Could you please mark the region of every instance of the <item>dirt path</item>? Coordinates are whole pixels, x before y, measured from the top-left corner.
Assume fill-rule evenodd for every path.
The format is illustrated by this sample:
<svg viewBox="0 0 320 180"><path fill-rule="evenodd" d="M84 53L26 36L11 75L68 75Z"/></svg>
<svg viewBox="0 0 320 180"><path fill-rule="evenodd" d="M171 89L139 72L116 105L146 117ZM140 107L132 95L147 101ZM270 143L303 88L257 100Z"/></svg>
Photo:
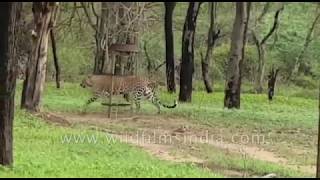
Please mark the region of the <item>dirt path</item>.
<svg viewBox="0 0 320 180"><path fill-rule="evenodd" d="M81 114L59 113L47 113L42 115L43 118L60 124L69 125L80 124L93 125L110 133L114 137L126 143L135 145L145 150L151 154L161 159L177 162L190 162L198 164L206 164L206 159L193 156L183 149L179 149L179 152L171 153L179 145L189 143L190 147L195 143L206 144L225 151L235 153L244 154L249 157L260 160L279 164L308 173L315 173L315 167L305 166L300 167L293 165L289 165L287 159L278 156L272 152L267 151L261 148L252 146L237 144L224 141L219 141L213 138L209 138L208 133L212 135L217 135L218 133L208 127L193 124L188 121L171 117L152 116L131 116L120 114L110 119L107 118L106 114L100 113ZM223 169L222 173L231 177L240 177L244 174L233 170Z"/></svg>

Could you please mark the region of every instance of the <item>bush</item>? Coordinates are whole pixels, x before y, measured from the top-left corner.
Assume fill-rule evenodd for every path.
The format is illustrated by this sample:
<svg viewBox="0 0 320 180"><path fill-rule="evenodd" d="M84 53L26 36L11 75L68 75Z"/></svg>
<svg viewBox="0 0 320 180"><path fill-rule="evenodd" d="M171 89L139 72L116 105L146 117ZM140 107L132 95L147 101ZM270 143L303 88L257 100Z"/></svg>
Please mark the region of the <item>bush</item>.
<svg viewBox="0 0 320 180"><path fill-rule="evenodd" d="M308 76L299 76L292 82L296 85L304 88L310 89L314 89L318 87L317 81Z"/></svg>

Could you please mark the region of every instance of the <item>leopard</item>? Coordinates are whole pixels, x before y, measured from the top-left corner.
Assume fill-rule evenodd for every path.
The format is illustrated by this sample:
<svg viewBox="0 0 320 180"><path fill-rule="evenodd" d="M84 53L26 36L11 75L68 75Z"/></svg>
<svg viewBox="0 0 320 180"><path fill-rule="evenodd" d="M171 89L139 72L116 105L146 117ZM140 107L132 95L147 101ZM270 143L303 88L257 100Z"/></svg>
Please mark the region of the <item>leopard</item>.
<svg viewBox="0 0 320 180"><path fill-rule="evenodd" d="M112 95L122 95L129 102L134 103L136 107L136 111L139 112L141 105L141 100L147 100L151 102L157 109L157 113L160 114L160 107L162 106L166 108L174 108L177 106L177 102L175 99L173 105L169 105L162 103L158 97L157 98L156 92L157 82L141 76L133 75L120 75L103 74L99 75L89 75L83 79L80 85L83 88L89 88L93 92L93 96L87 101L86 106L94 102L100 98L105 98L109 97L112 92ZM112 85L112 80L113 82L113 88Z"/></svg>

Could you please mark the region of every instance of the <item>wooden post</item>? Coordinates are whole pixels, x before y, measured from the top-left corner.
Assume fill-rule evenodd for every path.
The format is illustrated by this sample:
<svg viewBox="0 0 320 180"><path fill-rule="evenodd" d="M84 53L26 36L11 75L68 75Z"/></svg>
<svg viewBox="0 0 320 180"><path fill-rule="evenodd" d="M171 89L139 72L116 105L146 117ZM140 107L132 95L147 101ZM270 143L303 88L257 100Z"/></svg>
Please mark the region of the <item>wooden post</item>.
<svg viewBox="0 0 320 180"><path fill-rule="evenodd" d="M136 53L134 57L135 65L135 73L134 71L135 75L137 75L138 71L138 63L137 59L141 59L139 58L141 57L139 52L137 53Z"/></svg>
<svg viewBox="0 0 320 180"><path fill-rule="evenodd" d="M112 69L111 75L112 73L111 78L111 89L109 99L108 115L108 118L111 118L112 104L111 106L112 102L113 88L113 78L115 69L114 65L115 57L114 53L112 53L112 60L111 69L112 67L111 71Z"/></svg>

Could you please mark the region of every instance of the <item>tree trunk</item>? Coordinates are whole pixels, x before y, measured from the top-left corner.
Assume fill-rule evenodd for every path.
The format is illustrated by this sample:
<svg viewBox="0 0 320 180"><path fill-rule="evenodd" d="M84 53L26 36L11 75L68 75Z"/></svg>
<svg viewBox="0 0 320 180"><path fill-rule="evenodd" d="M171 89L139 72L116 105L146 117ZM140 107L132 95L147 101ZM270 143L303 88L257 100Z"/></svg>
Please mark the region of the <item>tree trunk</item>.
<svg viewBox="0 0 320 180"><path fill-rule="evenodd" d="M268 78L268 97L269 101L272 101L274 94L275 85L277 76L279 71L279 70L278 68L275 72L273 67L269 75L268 76L269 80Z"/></svg>
<svg viewBox="0 0 320 180"><path fill-rule="evenodd" d="M208 48L206 55L206 57L203 57L202 53L201 52L201 57L202 63L201 61L202 75L204 83L207 93L212 93L213 91L212 85L209 75L209 62L206 61L206 58L210 56L212 55L208 55L208 52L211 51L210 53L212 53L212 48L210 51Z"/></svg>
<svg viewBox="0 0 320 180"><path fill-rule="evenodd" d="M52 45L52 49L54 60L54 64L56 72L56 84L57 88L60 88L60 69L59 62L56 50L56 44L55 37L53 32L53 28L50 32L50 36Z"/></svg>
<svg viewBox="0 0 320 180"><path fill-rule="evenodd" d="M31 111L40 111L40 103L43 89L45 81L45 76L47 57L48 41L50 29L53 21L55 16L57 6L55 2L34 2L32 10L33 10L35 28L32 34L32 49L31 56L28 63L26 74L26 78L23 85L22 95L21 102L21 107Z"/></svg>
<svg viewBox="0 0 320 180"><path fill-rule="evenodd" d="M126 17L129 12L128 12L131 6L132 8L133 2L117 2L122 4L119 8L118 14L117 18L119 19L119 23L117 26L118 30L120 30L120 32L117 36L116 39L116 43L121 44L127 44L130 40L129 35L130 37L130 32L126 31L129 19ZM115 56L117 57L115 63L115 74L117 75L121 75L125 74L125 64L129 61L129 57L127 57L119 55L120 56Z"/></svg>
<svg viewBox="0 0 320 180"><path fill-rule="evenodd" d="M247 2L246 7L247 15L245 25L243 42L242 51L242 56L239 65L240 69L239 73L240 75L238 81L238 90L236 91L237 93L237 97L239 97L239 101L240 103L241 90L242 76L242 72L243 64L245 60L245 49L248 37L247 38L248 32L249 23L251 8L251 2Z"/></svg>
<svg viewBox="0 0 320 180"><path fill-rule="evenodd" d="M315 18L310 29L309 30L306 37L303 48L300 53L298 57L296 59L293 70L292 71L291 76L290 76L293 81L299 73L299 69L301 62L303 59L304 55L308 48L310 43L311 43L312 39L311 38L313 32L318 20L319 20L320 16L320 12Z"/></svg>
<svg viewBox="0 0 320 180"><path fill-rule="evenodd" d="M190 2L189 4L183 30L182 43L182 59L180 75L180 84L179 101L186 102L191 102L192 92L192 79L194 71L194 40L196 25L197 16L200 8L201 3L199 2Z"/></svg>
<svg viewBox="0 0 320 180"><path fill-rule="evenodd" d="M231 39L230 60L229 58L227 76L225 91L224 107L231 108L240 108L240 100L241 74L241 68L240 66L244 56L244 48L246 35L246 26L248 18L248 6L246 2L236 2L236 13L233 28Z"/></svg>
<svg viewBox="0 0 320 180"><path fill-rule="evenodd" d="M94 66L94 74L102 74L104 69L105 60L107 55L105 49L106 48L108 47L108 42L106 42L106 35L107 37L106 30L106 24L108 16L107 6L107 2L101 2L101 16L98 21L96 31L95 37L96 43L96 50Z"/></svg>
<svg viewBox="0 0 320 180"><path fill-rule="evenodd" d="M201 61L202 73L203 79L206 90L208 93L212 93L213 91L213 89L211 81L209 75L209 69L211 69L209 66L212 55L213 47L214 49L215 42L218 37L220 32L216 32L215 24L216 6L216 2L209 2L209 11L210 21L210 25L208 33L207 48L206 54L204 60L201 56L202 63Z"/></svg>
<svg viewBox="0 0 320 180"><path fill-rule="evenodd" d="M175 74L174 67L175 67L174 62L174 42L172 26L172 19L173 13L175 6L176 3L174 2L165 2L165 31L166 51L166 67L167 87L167 91L171 93L176 92L175 78Z"/></svg>
<svg viewBox="0 0 320 180"><path fill-rule="evenodd" d="M147 50L147 41L145 41L143 47L143 48L145 55L147 63L147 70L149 78L151 77L152 70L154 69L155 65L154 61L152 61Z"/></svg>
<svg viewBox="0 0 320 180"><path fill-rule="evenodd" d="M257 79L256 82L256 93L261 94L263 91L263 85L265 70L265 53L264 48L263 46L265 45L260 45L259 48L259 55L258 62L259 60L258 68L257 72L258 71L256 79Z"/></svg>
<svg viewBox="0 0 320 180"><path fill-rule="evenodd" d="M21 3L15 2L1 2L0 5L0 71L0 133L0 165L10 166L13 162L13 132L14 106L14 102L16 82L16 69L17 65L15 48L16 42L15 33L16 35L16 23L18 18L19 18L18 14L21 9Z"/></svg>
<svg viewBox="0 0 320 180"><path fill-rule="evenodd" d="M284 9L284 6L283 6L277 10L274 17L274 21L273 25L269 31L263 38L260 42L254 32L255 31L252 31L253 39L255 42L258 52L258 62L259 60L257 76L255 78L255 89L258 94L261 94L263 91L263 86L265 67L265 44L278 27L279 22L279 16L280 12ZM263 16L264 15L261 15L261 19Z"/></svg>

